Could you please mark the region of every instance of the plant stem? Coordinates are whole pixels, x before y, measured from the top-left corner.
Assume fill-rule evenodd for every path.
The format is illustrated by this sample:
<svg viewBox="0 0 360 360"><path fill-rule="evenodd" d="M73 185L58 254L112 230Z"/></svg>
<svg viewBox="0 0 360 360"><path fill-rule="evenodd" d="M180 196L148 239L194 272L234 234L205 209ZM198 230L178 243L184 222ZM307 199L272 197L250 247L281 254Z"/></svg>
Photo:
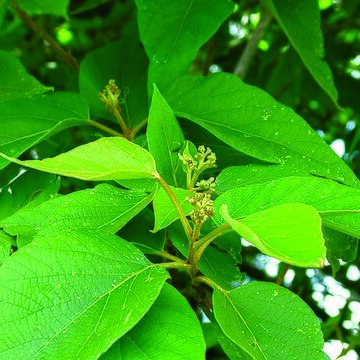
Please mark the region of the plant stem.
<svg viewBox="0 0 360 360"><path fill-rule="evenodd" d="M200 248L206 244L206 246L210 244L213 240L229 231L231 231L230 226L229 224L225 223L223 224L196 242L195 246L195 250L199 250Z"/></svg>
<svg viewBox="0 0 360 360"><path fill-rule="evenodd" d="M157 265L162 267L166 269L178 269L182 268L189 272L191 271L192 267L192 265L186 263L170 262L168 263L163 263L157 264Z"/></svg>
<svg viewBox="0 0 360 360"><path fill-rule="evenodd" d="M148 119L146 118L137 125L132 129L130 134L131 140L133 140L138 132L140 130L145 126L147 125Z"/></svg>
<svg viewBox="0 0 360 360"><path fill-rule="evenodd" d="M114 106L113 111L114 116L115 116L118 121L123 132L125 138L129 140L130 140L130 130L127 126L118 108Z"/></svg>
<svg viewBox="0 0 360 360"><path fill-rule="evenodd" d="M272 16L269 10L265 7L263 7L261 13L261 18L259 23L254 31L250 37L240 58L235 68L234 73L236 75L243 79L245 78L250 65L253 58L256 52L258 43L263 37L264 33L270 24L271 20L272 20Z"/></svg>
<svg viewBox="0 0 360 360"><path fill-rule="evenodd" d="M285 264L281 272L278 277L277 281L276 282L277 285L281 285L284 280L284 278L286 274L290 267L290 265L289 264Z"/></svg>
<svg viewBox="0 0 360 360"><path fill-rule="evenodd" d="M124 137L124 135L102 124L97 122L97 121L92 120L88 120L88 124L95 127L100 129L107 133L115 136Z"/></svg>
<svg viewBox="0 0 360 360"><path fill-rule="evenodd" d="M194 244L194 251L195 253L193 257L194 259L194 264L196 264L199 262L200 258L205 250L211 243L213 241L218 237L222 235L228 231L231 230L229 224L224 224L214 230L210 233L205 236Z"/></svg>
<svg viewBox="0 0 360 360"><path fill-rule="evenodd" d="M196 282L200 282L206 284L212 288L215 289L215 288L225 294L228 292L219 285L218 284L207 277L203 276L198 276L192 281Z"/></svg>
<svg viewBox="0 0 360 360"><path fill-rule="evenodd" d="M170 254L167 252L163 250L159 251L158 250L154 250L151 254L158 255L165 258L173 261L179 263L183 264L187 264L187 262L186 261L179 258L175 256Z"/></svg>
<svg viewBox="0 0 360 360"><path fill-rule="evenodd" d="M59 57L59 58L76 71L79 72L80 68L76 60L70 53L65 51L50 35L35 22L31 18L26 12L19 7L15 1L11 1L11 6L23 22L25 24L31 29L35 32L39 34L50 46L53 50Z"/></svg>
<svg viewBox="0 0 360 360"><path fill-rule="evenodd" d="M168 184L166 182L160 175L157 179L157 180L164 189L166 193L167 193L175 208L178 214L183 227L187 237L190 245L191 243L192 229L189 222L184 213L182 208L175 195Z"/></svg>

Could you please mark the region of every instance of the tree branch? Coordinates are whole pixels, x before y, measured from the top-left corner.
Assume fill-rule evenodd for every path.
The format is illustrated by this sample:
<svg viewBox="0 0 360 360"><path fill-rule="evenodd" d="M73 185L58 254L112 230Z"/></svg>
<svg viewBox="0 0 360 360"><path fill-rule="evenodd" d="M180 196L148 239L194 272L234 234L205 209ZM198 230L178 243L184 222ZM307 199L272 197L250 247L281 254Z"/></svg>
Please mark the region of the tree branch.
<svg viewBox="0 0 360 360"><path fill-rule="evenodd" d="M243 79L245 78L251 62L256 52L258 43L262 38L264 33L270 24L272 19L272 15L269 10L265 7L263 7L261 12L261 16L260 21L258 25L250 37L240 58L235 68L234 73L236 75Z"/></svg>
<svg viewBox="0 0 360 360"><path fill-rule="evenodd" d="M11 1L11 6L25 25L26 25L35 32L37 33L46 41L61 60L76 71L79 72L80 68L76 60L70 53L65 51L50 35L35 22L32 19L26 12L19 7L15 1Z"/></svg>

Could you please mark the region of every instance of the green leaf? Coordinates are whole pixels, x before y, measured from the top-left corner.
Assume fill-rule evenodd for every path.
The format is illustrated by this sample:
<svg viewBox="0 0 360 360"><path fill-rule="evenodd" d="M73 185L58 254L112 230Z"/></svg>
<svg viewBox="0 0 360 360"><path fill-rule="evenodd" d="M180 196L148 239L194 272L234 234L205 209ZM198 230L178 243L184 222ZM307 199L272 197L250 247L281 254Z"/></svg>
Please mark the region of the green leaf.
<svg viewBox="0 0 360 360"><path fill-rule="evenodd" d="M118 232L118 235L125 238L128 241L132 242L140 249L145 253L145 251L149 251L149 249L156 250L163 250L166 241L165 232L160 231L156 233L151 231L154 225L154 214L149 208L145 208Z"/></svg>
<svg viewBox="0 0 360 360"><path fill-rule="evenodd" d="M265 183L255 184L227 191L216 199L214 203L215 208L218 211L223 203L228 205L230 216L237 218L277 205L288 203L302 203L313 206L318 210L323 222L326 226L353 236L360 238L360 190L346 186L340 184L329 180L315 177L290 177L269 181ZM220 219L215 213L215 220L219 223Z"/></svg>
<svg viewBox="0 0 360 360"><path fill-rule="evenodd" d="M354 261L356 259L358 251L358 244L359 240L356 238L348 235L329 228L324 228L324 236L326 241L327 253L327 258L331 264L333 276L334 278L336 274L340 269L340 264L339 259L348 262Z"/></svg>
<svg viewBox="0 0 360 360"><path fill-rule="evenodd" d="M216 179L216 189L217 193L223 193L231 189L250 185L251 184L267 182L271 180L276 180L280 178L294 176L307 176L308 174L304 171L302 171L291 166L277 165L253 164L242 166L233 166L226 168L220 172Z"/></svg>
<svg viewBox="0 0 360 360"><path fill-rule="evenodd" d="M4 51L0 51L0 67L2 70L1 74L0 95L0 100L1 102L9 100L32 96L45 93L54 89L51 87L47 87L37 81L37 79L28 74L26 70L16 56L10 53Z"/></svg>
<svg viewBox="0 0 360 360"><path fill-rule="evenodd" d="M234 6L229 0L221 0L213 1L209 4L205 3L201 0L185 0L154 2L150 2L146 0L136 0L136 4L138 8L138 20L141 39L145 47L146 52L150 60L148 88L152 91L152 84L156 83L161 91L170 84L180 75L186 72L194 59L201 45L203 45L219 27L226 18L233 12Z"/></svg>
<svg viewBox="0 0 360 360"><path fill-rule="evenodd" d="M277 102L269 95L260 89L243 83L233 75L222 73L207 77L193 76L183 76L176 81L165 96L177 116L186 118L200 125L226 143L236 149L261 160L283 165L287 164L306 172L343 182L349 185L359 187L359 181L351 170L333 151L315 131L299 116L289 108Z"/></svg>
<svg viewBox="0 0 360 360"><path fill-rule="evenodd" d="M212 322L212 324L216 333L218 341L226 355L228 356L230 360L235 360L239 359L244 360L254 360L254 358L246 352L239 346L228 338L223 332L218 324L214 322Z"/></svg>
<svg viewBox="0 0 360 360"><path fill-rule="evenodd" d="M149 152L137 145L121 137L105 137L78 147L55 157L42 160L29 160L21 161L10 157L0 153L6 159L21 165L42 171L85 180L97 181L101 180L142 179L154 179L158 177L155 166L154 160Z"/></svg>
<svg viewBox="0 0 360 360"><path fill-rule="evenodd" d="M82 125L86 125L89 119L88 107L84 100L80 95L73 93L55 93L50 95L34 96L30 98L13 99L0 104L0 152L4 153L11 157L16 157L29 148L47 138L67 128ZM0 169L6 166L9 161L0 157Z"/></svg>
<svg viewBox="0 0 360 360"><path fill-rule="evenodd" d="M54 2L53 0L40 0L42 1L34 0L16 0L17 3L22 9L31 14L51 14L53 15L67 17L67 10L70 0L58 0Z"/></svg>
<svg viewBox="0 0 360 360"><path fill-rule="evenodd" d="M283 30L298 53L309 71L320 86L330 97L337 104L337 92L330 69L324 58L324 43L321 28L321 22L318 1L302 1L300 2L295 0L287 1L262 0L276 18Z"/></svg>
<svg viewBox="0 0 360 360"><path fill-rule="evenodd" d="M161 187L157 192L154 198L153 205L154 206L155 220L154 232L156 232L164 228L165 228L179 218L179 216L171 200L165 190ZM185 216L189 215L193 208L191 204L186 199L193 194L189 191L181 188L170 187L181 206L184 212Z"/></svg>
<svg viewBox="0 0 360 360"><path fill-rule="evenodd" d="M88 189L76 192L47 201L34 208L23 208L12 216L0 222L0 226L2 226L7 233L29 239L27 242L38 234L45 235L56 233L64 229L72 230L81 229L102 230L111 233L115 233L145 207L151 201L153 194L148 194L144 192L119 189L113 186L106 184L101 184L92 189Z"/></svg>
<svg viewBox="0 0 360 360"><path fill-rule="evenodd" d="M179 187L185 183L185 173L182 168L182 165L179 159L178 154L182 145L185 140L181 129L176 119L172 110L164 99L155 84L151 104L148 120L147 133L148 147L155 160L158 172L168 184L177 187Z"/></svg>
<svg viewBox="0 0 360 360"><path fill-rule="evenodd" d="M115 235L79 232L63 232L36 240L18 251L6 261L0 269L0 310L2 315L0 321L0 357L10 359L51 359L60 354L62 359L95 359L135 325L147 312L158 296L168 274L162 267L151 264L138 249Z"/></svg>
<svg viewBox="0 0 360 360"><path fill-rule="evenodd" d="M316 209L308 205L297 203L290 203L276 206L247 216L240 220L236 220L230 216L226 205L224 203L220 209L220 214L229 225L240 235L250 242L265 254L279 259L287 263L302 267L323 267L326 252L321 227L321 219Z"/></svg>
<svg viewBox="0 0 360 360"><path fill-rule="evenodd" d="M244 283L245 279L245 274L240 272L238 268L238 265L235 259L227 253L222 251L217 248L213 246L208 246L200 259L198 266L202 273L224 289L228 290L232 289L240 284ZM239 240L240 243L240 237Z"/></svg>
<svg viewBox="0 0 360 360"><path fill-rule="evenodd" d="M0 0L0 27L2 26L4 15L6 12L7 8L9 4L9 0Z"/></svg>
<svg viewBox="0 0 360 360"><path fill-rule="evenodd" d="M226 336L251 356L254 360L269 359L288 359L321 360L325 358L322 349L324 345L319 321L312 311L299 297L288 290L272 283L254 282L227 292L215 288L213 296L214 313L215 317Z"/></svg>
<svg viewBox="0 0 360 360"><path fill-rule="evenodd" d="M81 64L80 73L80 92L86 99L89 105L92 116L117 121L105 108L105 104L99 100L99 90L104 88L108 84L109 80L114 79L121 92L120 97L125 101L121 105L121 110L123 118L130 127L135 125L146 119L148 112L147 77L148 60L143 49L136 40L137 29L134 29L130 36L126 36L121 40L117 42L109 44L102 48L96 49L88 54Z"/></svg>
<svg viewBox="0 0 360 360"><path fill-rule="evenodd" d="M0 194L0 201L1 205L0 210L0 220L8 217L16 212L25 206L33 207L47 200L56 194L57 194L60 184L60 179L56 176L32 170L28 170L18 175L16 179L12 179L11 183L2 188Z"/></svg>
<svg viewBox="0 0 360 360"><path fill-rule="evenodd" d="M3 230L0 229L0 267L6 259L10 256L11 252L11 248L16 245L14 239L3 231Z"/></svg>
<svg viewBox="0 0 360 360"><path fill-rule="evenodd" d="M108 352L103 355L99 360L125 359L150 360L161 360L166 359L177 360L182 360L205 359L205 343L199 321L188 303L182 295L170 285L164 284L160 294L151 308L138 324L110 348Z"/></svg>

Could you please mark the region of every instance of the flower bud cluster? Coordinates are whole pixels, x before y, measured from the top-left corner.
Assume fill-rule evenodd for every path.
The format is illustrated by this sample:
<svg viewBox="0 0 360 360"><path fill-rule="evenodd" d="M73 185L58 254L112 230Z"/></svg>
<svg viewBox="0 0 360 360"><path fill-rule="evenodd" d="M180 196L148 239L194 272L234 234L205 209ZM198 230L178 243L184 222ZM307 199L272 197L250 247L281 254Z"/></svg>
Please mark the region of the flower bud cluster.
<svg viewBox="0 0 360 360"><path fill-rule="evenodd" d="M187 188L195 193L193 196L188 198L187 199L194 208L189 214L195 225L200 226L211 217L214 215L213 202L211 196L214 191L215 185L215 177L210 177L209 179L197 181L200 174L205 170L211 168L216 167L216 156L210 148L209 148L202 145L198 147L198 151L196 155L192 156L187 146L183 153L184 154L178 154L179 158L182 163L187 174Z"/></svg>
<svg viewBox="0 0 360 360"><path fill-rule="evenodd" d="M113 113L120 108L119 101L119 97L121 93L121 91L117 86L115 82L115 80L109 80L108 86L107 84L105 88L105 89L100 90L99 94L101 101L105 102L105 107L107 111Z"/></svg>
<svg viewBox="0 0 360 360"><path fill-rule="evenodd" d="M183 164L187 172L195 172L197 178L200 174L200 173L207 169L216 167L216 156L209 147L205 148L206 147L202 145L198 147L198 153L194 156L192 156L187 147L183 154L178 154L180 160Z"/></svg>
<svg viewBox="0 0 360 360"><path fill-rule="evenodd" d="M197 155L196 156L199 161L199 166L206 166L206 168L211 168L216 167L216 156L209 147L205 148L206 147L202 145L200 146L199 146Z"/></svg>
<svg viewBox="0 0 360 360"><path fill-rule="evenodd" d="M197 163L195 159L189 154L184 152L183 154L178 154L180 160L187 169L192 170L196 170L197 168Z"/></svg>
<svg viewBox="0 0 360 360"><path fill-rule="evenodd" d="M201 180L195 183L195 190L198 191L208 191L213 192L215 189L215 178L213 177L211 177L207 180Z"/></svg>
<svg viewBox="0 0 360 360"><path fill-rule="evenodd" d="M197 193L192 197L188 199L189 203L195 208L189 214L192 220L197 226L202 224L214 215L213 201L210 193L202 192L204 193Z"/></svg>

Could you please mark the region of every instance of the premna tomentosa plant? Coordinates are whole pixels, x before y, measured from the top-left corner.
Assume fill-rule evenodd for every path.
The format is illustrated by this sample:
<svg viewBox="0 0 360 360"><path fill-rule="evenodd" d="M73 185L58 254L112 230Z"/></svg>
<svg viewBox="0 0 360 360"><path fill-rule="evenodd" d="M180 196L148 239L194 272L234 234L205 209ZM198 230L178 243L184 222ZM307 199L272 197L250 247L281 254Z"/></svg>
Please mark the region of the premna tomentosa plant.
<svg viewBox="0 0 360 360"><path fill-rule="evenodd" d="M278 356L315 359L324 357L320 323L309 307L296 295L276 284L264 282L247 282L239 268L242 236L267 255L275 257L287 264L304 267L323 267L326 251L321 222L336 213L335 223L341 225L344 220L340 214L352 212L323 207L324 201L333 199L329 186L337 191L357 194L357 190L323 178L311 176L278 176L284 165L255 165L248 167L228 167L217 173L216 156L210 148L201 145L197 148L185 139L171 108L155 85L147 125L147 150L123 137L103 137L54 157L41 160L18 160L2 154L3 158L26 167L89 181L105 182L92 188L50 198L39 204L26 206L1 222L5 237L17 235L14 245L21 248L2 265L0 275L5 286L2 293L2 308L4 312L2 323L2 353L12 357L29 353L34 358L56 358L60 352L67 358L89 358L119 356L130 358L143 351L155 358L166 355L170 358L203 358L205 353L204 331L210 327L226 353L232 358L247 357L258 359ZM101 93L108 110L118 118L122 108L116 98L120 95L113 80L109 82L115 92ZM275 171L276 178L244 186L238 183L241 174L256 175L257 171L270 174ZM316 188L317 192L309 195L308 188Z"/></svg>
<svg viewBox="0 0 360 360"><path fill-rule="evenodd" d="M0 94L0 145L2 174L11 177L1 193L0 237L2 246L0 274L0 355L7 359L205 359L207 349L218 347L231 359L326 359L320 322L307 304L296 294L281 286L271 282L255 281L242 270L242 259L250 249L241 247L244 238L263 254L279 259L283 267L322 268L327 258L336 272L344 242L360 236L359 207L360 200L359 183L355 175L302 118L260 89L245 84L234 75L222 73L203 76L186 73L198 49L233 11L232 2L219 0L203 5L200 1L152 2L137 0L137 23L143 48L136 33L89 53L80 66L79 93L53 91L31 76L13 55L0 51L0 61L8 69L1 80L6 92ZM336 103L331 77L327 76L326 62L299 39L284 13L292 7L263 0L302 54L312 54L312 61L304 60L321 86ZM81 128L85 134L83 144L66 151L51 147L65 130ZM80 180L82 185L63 194L59 184L69 178Z"/></svg>

